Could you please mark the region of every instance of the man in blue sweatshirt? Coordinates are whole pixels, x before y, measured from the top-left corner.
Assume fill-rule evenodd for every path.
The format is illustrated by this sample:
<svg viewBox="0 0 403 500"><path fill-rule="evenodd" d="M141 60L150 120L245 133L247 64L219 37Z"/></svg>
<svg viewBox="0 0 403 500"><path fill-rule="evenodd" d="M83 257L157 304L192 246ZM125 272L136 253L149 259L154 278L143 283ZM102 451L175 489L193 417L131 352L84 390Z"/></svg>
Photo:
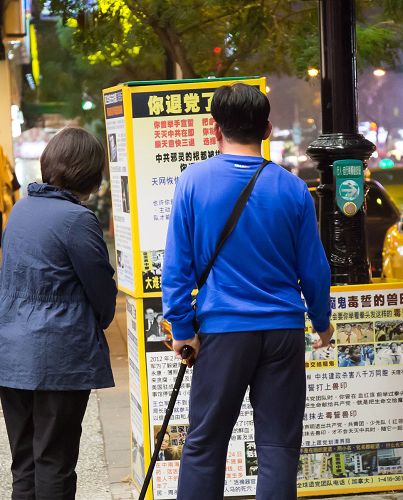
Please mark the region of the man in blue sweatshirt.
<svg viewBox="0 0 403 500"><path fill-rule="evenodd" d="M262 163L261 142L269 137L271 130L269 119L270 106L267 97L255 87L239 83L215 90L211 111L215 121L214 128L221 154L191 166L183 173L177 185L168 232L162 280L164 315L172 324L175 351L179 354L186 343L196 350L190 399L189 430L181 461L177 500L217 500L223 497L227 447L247 389L254 414L255 438L258 461L257 500L290 500L296 498L296 480L305 403L304 314L306 310L320 338L315 347L327 346L334 330L330 324L330 271L318 234L314 205L305 183L272 161L263 169L235 229L222 248L204 285L197 296L197 318L200 324L199 334L195 336L192 325L195 313L191 305L191 293L214 251L219 236L242 190ZM301 297L302 292L306 302L306 308Z"/></svg>

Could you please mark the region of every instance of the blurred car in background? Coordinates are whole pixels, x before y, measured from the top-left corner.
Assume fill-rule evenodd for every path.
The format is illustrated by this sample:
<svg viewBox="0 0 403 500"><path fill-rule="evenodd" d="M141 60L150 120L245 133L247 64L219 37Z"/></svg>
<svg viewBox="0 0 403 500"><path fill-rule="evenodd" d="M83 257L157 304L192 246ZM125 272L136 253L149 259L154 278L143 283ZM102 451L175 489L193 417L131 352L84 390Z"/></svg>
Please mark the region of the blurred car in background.
<svg viewBox="0 0 403 500"><path fill-rule="evenodd" d="M403 212L403 167L396 166L392 168L377 168L367 169L365 173L370 178L377 181L382 184L382 185L388 193L397 207L399 208L400 212Z"/></svg>

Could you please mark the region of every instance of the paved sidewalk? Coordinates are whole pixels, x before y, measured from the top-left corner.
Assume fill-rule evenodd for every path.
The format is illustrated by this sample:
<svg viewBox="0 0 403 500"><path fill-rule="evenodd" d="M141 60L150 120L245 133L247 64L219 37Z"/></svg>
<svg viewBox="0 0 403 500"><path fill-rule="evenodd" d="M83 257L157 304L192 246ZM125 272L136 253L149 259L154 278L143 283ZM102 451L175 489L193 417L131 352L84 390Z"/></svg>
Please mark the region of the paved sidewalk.
<svg viewBox="0 0 403 500"><path fill-rule="evenodd" d="M126 301L123 295L119 293L117 304L115 319L106 333L107 338L110 349L111 358L116 387L97 391L99 402L99 414L103 432L105 451L110 487L113 500L119 500L136 499L139 495L129 480L130 472L131 441L130 434L130 419L127 346L126 315Z"/></svg>

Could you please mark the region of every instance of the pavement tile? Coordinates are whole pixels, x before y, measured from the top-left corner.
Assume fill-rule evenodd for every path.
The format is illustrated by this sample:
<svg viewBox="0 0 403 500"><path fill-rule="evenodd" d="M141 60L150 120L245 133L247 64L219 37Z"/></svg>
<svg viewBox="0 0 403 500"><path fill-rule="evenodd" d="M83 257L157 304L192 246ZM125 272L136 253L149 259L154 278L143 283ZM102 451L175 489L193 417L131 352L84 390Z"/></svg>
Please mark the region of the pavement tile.
<svg viewBox="0 0 403 500"><path fill-rule="evenodd" d="M132 491L128 491L124 486L122 488L122 484L112 484L111 487L112 499L115 500L134 500L138 498L138 494L137 490Z"/></svg>
<svg viewBox="0 0 403 500"><path fill-rule="evenodd" d="M109 446L108 445L109 451L110 451L114 452L119 451L123 453L127 453L128 458L126 463L130 463L130 433L124 434L118 436L112 435L110 440L111 442Z"/></svg>
<svg viewBox="0 0 403 500"><path fill-rule="evenodd" d="M99 395L99 399L102 400L102 407L106 409L120 408L126 410L129 408L129 397L125 394L123 395L128 397L122 397L121 391L116 388L116 392L111 392L105 397Z"/></svg>
<svg viewBox="0 0 403 500"><path fill-rule="evenodd" d="M107 443L107 446L113 448L115 439L120 440L120 439L125 440L129 443L130 443L130 433L126 430L128 429L115 429L117 430L110 429L106 429L108 430L104 430L103 434L105 443Z"/></svg>
<svg viewBox="0 0 403 500"><path fill-rule="evenodd" d="M115 467L111 466L110 468L109 466L109 480L111 485L119 484L123 487L130 484L128 480L128 470L129 470L127 466L119 467ZM133 488L134 490L134 485Z"/></svg>
<svg viewBox="0 0 403 500"><path fill-rule="evenodd" d="M101 416L102 420L109 419L114 419L117 428L121 423L125 428L128 424L126 420L127 415L128 407L124 407L120 406L114 408L109 406L107 407L102 407L100 411ZM99 402L103 405L103 400Z"/></svg>
<svg viewBox="0 0 403 500"><path fill-rule="evenodd" d="M113 467L116 468L126 467L128 470L130 466L130 448L125 449L115 450L110 450L106 451L106 460L109 468Z"/></svg>

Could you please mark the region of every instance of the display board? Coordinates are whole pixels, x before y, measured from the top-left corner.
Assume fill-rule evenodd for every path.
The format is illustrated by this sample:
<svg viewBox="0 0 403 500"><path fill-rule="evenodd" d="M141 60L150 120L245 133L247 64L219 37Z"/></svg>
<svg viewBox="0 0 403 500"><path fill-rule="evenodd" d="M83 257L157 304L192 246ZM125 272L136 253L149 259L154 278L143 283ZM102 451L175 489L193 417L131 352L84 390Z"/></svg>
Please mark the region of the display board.
<svg viewBox="0 0 403 500"><path fill-rule="evenodd" d="M313 496L403 489L403 285L378 285L336 287L332 289L333 318L336 331L332 342L328 348L314 349L313 344L316 337L307 318L306 324L307 401L304 422L304 433L298 475L298 496ZM148 407L148 416L144 413L141 427L148 437L144 440L146 464L153 450L156 436L160 429L179 366L179 362L172 351L169 330L162 315L161 298L146 298L135 301L138 330L136 336L143 358L129 363L142 368L142 408ZM227 460L225 498L254 498L258 467L254 439L252 410L247 394L231 439ZM156 466L153 483L153 499L175 499L180 457L188 426L188 402L192 370L188 370L185 377L169 427L166 448Z"/></svg>
<svg viewBox="0 0 403 500"><path fill-rule="evenodd" d="M210 108L214 90L220 86L238 81L259 87L265 93L266 83L265 78L214 79L148 83L134 82L104 90L104 102L111 184L113 213L116 247L118 288L133 297L159 296L161 292L161 273L167 228L176 184L181 173L191 164L218 154ZM262 154L269 158L268 141L264 141Z"/></svg>
<svg viewBox="0 0 403 500"><path fill-rule="evenodd" d="M160 283L166 232L176 183L182 171L190 164L217 154L210 113L210 104L214 88L236 80L214 80L125 84L104 91L104 99L116 244L118 287L127 294L127 309L132 445L132 478L141 487L179 367L171 346L169 327L162 314ZM306 325L307 402L304 423L304 434L298 473L298 496L315 496L403 489L403 284L378 283L371 285L336 287L332 289L333 321L336 329L333 341L328 348L313 349L315 335L308 319ZM252 412L247 394L229 446L224 498L254 498L258 467L254 440ZM187 370L147 497L162 500L175 499L180 456L188 428L188 403L192 370ZM265 89L265 79L249 78L241 81ZM265 141L262 155L269 157L268 145Z"/></svg>
<svg viewBox="0 0 403 500"><path fill-rule="evenodd" d="M332 321L335 327L334 340L329 347L315 350L311 347L318 334L312 334L311 324L307 320L306 331L307 399L305 416L303 445L298 476L301 495L335 494L353 492L403 489L403 284L377 284L372 285L333 287L331 295Z"/></svg>

